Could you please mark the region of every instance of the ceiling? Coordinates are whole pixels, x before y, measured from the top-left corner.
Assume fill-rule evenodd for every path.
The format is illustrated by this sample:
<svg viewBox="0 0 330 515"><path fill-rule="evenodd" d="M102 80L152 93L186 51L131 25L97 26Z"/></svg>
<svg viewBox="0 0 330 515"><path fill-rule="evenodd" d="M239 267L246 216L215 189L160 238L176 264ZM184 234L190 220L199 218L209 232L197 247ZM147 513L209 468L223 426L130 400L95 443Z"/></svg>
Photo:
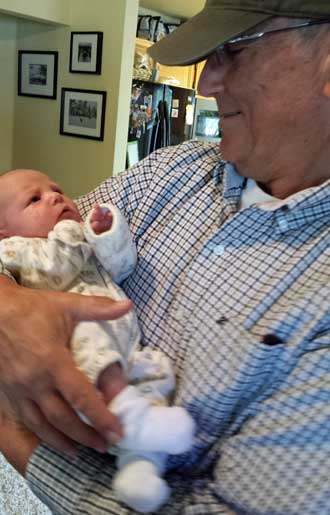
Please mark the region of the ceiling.
<svg viewBox="0 0 330 515"><path fill-rule="evenodd" d="M153 10L167 15L184 19L192 17L194 15L202 9L205 3L205 0L140 0L140 5L145 8Z"/></svg>

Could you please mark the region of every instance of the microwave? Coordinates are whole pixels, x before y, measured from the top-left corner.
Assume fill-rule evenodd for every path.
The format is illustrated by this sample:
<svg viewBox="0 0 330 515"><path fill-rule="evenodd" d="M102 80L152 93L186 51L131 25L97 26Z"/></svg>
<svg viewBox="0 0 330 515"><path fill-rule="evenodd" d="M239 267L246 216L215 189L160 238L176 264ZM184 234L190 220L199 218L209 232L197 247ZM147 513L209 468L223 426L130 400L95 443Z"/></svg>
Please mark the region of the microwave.
<svg viewBox="0 0 330 515"><path fill-rule="evenodd" d="M221 132L219 126L219 117L217 104L214 98L197 97L196 99L194 120L193 139L196 140L214 142L219 142L221 137Z"/></svg>

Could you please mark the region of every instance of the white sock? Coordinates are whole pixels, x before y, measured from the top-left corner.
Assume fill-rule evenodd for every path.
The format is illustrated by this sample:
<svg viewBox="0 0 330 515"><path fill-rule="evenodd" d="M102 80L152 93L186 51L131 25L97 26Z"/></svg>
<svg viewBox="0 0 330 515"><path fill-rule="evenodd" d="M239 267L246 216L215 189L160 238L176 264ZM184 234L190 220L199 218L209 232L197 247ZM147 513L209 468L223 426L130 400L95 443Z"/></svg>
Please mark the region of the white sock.
<svg viewBox="0 0 330 515"><path fill-rule="evenodd" d="M179 454L187 451L192 445L195 426L193 420L190 416L187 411L179 407L174 407L152 406L141 394L136 387L128 386L113 399L108 408L118 416L123 426L124 434L124 438L116 445L121 448L134 450L164 452L170 454Z"/></svg>
<svg viewBox="0 0 330 515"><path fill-rule="evenodd" d="M170 494L170 490L167 484L159 475L157 467L151 462L142 459L136 458L137 459L127 464L120 470L116 474L113 481L113 488L119 499L130 507L141 513L149 513L158 510L168 499Z"/></svg>

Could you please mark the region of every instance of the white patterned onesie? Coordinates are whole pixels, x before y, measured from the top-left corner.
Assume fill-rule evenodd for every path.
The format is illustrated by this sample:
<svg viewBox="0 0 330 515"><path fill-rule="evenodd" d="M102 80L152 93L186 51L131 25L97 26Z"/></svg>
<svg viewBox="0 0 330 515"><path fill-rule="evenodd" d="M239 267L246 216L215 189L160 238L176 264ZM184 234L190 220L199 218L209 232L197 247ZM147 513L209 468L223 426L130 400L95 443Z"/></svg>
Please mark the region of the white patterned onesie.
<svg viewBox="0 0 330 515"><path fill-rule="evenodd" d="M7 270L11 272L19 284L36 289L67 291L83 294L108 296L116 300L126 299L125 295L115 282L120 283L134 270L136 262L136 250L125 218L115 206L103 204L101 208L112 210L112 226L110 230L98 235L92 229L89 221L91 213L84 223L68 220L60 221L49 234L47 238L27 238L17 236L0 240L0 258ZM149 397L160 401L174 390L174 377L167 359L159 351L139 350L140 334L136 314L132 311L119 319L112 321L92 321L80 322L75 329L71 342L71 349L76 362L94 384L103 369L115 362L121 363L129 378L136 383L142 393ZM148 378L156 379L149 382Z"/></svg>
<svg viewBox="0 0 330 515"><path fill-rule="evenodd" d="M113 487L119 499L138 511L145 513L157 510L169 497L169 488L161 476L165 469L166 453L177 454L190 449L193 439L194 423L186 411L179 407L166 407L167 399L175 388L175 379L169 360L161 352L147 349L139 350L140 334L136 314L132 311L115 321L83 321L76 326L71 341L71 349L76 363L96 385L100 372L113 363L121 363L130 385L124 388L110 403L109 409L120 418L125 436L110 452L117 455L118 473L114 476ZM112 212L112 225L109 231L96 235L90 226L90 215L84 223L68 220L60 221L46 238L34 238L12 237L0 241L0 258L5 268L11 272L19 284L32 288L75 292L80 294L108 296L118 301L127 297L113 281L120 282L132 272L136 263L136 252L126 220L115 206L104 204L101 208Z"/></svg>

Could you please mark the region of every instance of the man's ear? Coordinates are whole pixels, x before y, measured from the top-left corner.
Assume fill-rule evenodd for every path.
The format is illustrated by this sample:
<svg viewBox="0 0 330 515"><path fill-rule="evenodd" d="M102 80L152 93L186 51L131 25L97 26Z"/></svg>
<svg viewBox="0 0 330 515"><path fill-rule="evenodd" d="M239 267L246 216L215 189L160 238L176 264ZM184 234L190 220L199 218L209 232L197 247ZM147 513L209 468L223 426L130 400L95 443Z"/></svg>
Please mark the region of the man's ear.
<svg viewBox="0 0 330 515"><path fill-rule="evenodd" d="M325 59L323 64L324 80L323 91L323 95L328 98L330 98L330 54L325 57Z"/></svg>
<svg viewBox="0 0 330 515"><path fill-rule="evenodd" d="M329 98L330 98L330 81L326 83L323 88L323 92L324 96L325 96Z"/></svg>

